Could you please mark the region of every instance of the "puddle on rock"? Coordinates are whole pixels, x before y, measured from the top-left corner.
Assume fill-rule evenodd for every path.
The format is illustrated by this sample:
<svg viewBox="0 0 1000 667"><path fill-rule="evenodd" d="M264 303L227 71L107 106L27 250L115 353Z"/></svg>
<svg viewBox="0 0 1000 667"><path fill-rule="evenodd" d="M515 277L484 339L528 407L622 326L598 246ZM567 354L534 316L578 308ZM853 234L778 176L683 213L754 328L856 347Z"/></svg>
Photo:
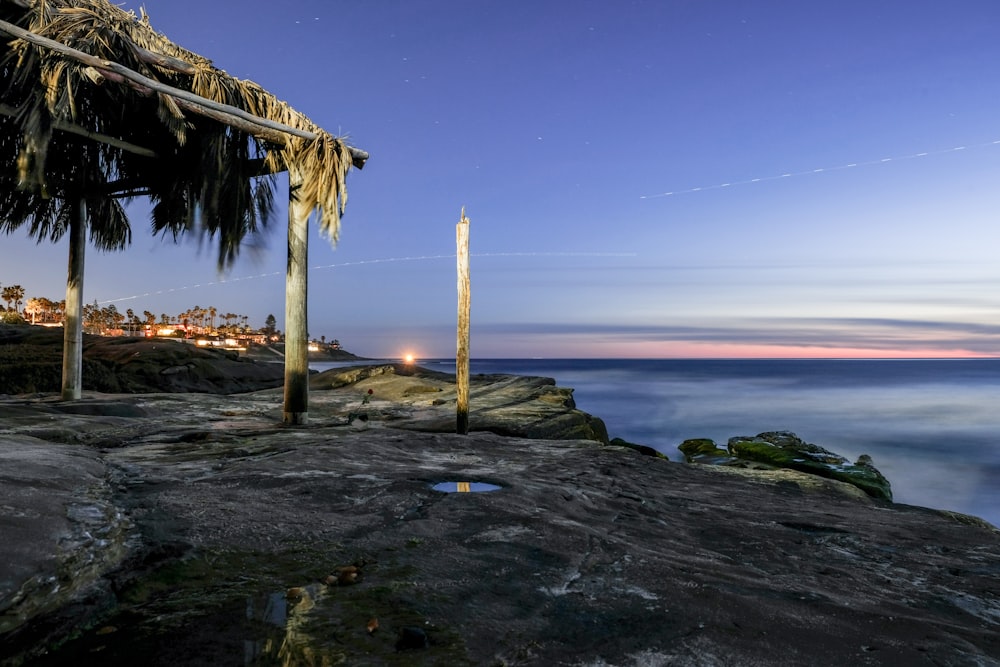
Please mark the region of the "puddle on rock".
<svg viewBox="0 0 1000 667"><path fill-rule="evenodd" d="M470 492L474 493L500 490L502 487L498 485L482 482L459 482L450 481L446 482L441 482L433 485L432 489L436 491L448 493L456 493Z"/></svg>
<svg viewBox="0 0 1000 667"><path fill-rule="evenodd" d="M365 580L349 586L317 583L324 573L330 573L330 559L341 547L327 544L320 548L304 544L286 552L227 551L195 552L137 575L119 593L116 607L95 626L58 640L44 639L43 650L26 634L24 645L15 647L13 664L21 664L19 656L34 667L61 667L65 665L141 665L151 667L197 664L245 665L257 667L323 667L338 665L470 664L461 636L452 629L435 625L424 616L423 585L418 587L419 571L390 559L370 561ZM408 639L407 628L421 628L426 642Z"/></svg>

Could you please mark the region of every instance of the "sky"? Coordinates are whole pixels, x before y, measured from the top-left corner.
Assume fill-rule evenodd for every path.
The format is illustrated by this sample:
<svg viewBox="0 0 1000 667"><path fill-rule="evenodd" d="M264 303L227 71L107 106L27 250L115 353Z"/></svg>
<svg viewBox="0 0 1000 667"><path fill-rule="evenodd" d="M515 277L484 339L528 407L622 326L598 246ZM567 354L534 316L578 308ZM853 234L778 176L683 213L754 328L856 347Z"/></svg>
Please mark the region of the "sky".
<svg viewBox="0 0 1000 667"><path fill-rule="evenodd" d="M750 3L739 0L532 0L147 0L119 3L128 11L144 5L154 28L239 78L253 79L328 131L371 153L367 167L348 176L349 201L336 248L312 226L309 253L309 331L367 357L454 358L457 309L455 227L464 206L470 222L472 293L471 353L475 358L882 357L1000 356L1000 113L1000 5L994 0L778 0ZM212 247L152 238L144 201L132 203L133 244L123 253L88 252L84 300L172 315L197 305L248 315L257 327L272 313L283 329L286 183L281 178L275 222L257 247L246 248L230 271L218 273ZM21 284L32 297L64 298L67 243L37 245L22 230L2 240L0 285Z"/></svg>

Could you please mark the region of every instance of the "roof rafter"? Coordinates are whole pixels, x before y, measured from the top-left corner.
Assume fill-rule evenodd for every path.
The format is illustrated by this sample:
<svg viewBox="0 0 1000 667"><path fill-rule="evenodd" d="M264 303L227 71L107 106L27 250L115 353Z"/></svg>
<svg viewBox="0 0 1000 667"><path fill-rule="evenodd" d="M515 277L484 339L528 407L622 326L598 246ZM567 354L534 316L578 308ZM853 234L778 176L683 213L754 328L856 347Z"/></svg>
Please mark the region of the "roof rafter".
<svg viewBox="0 0 1000 667"><path fill-rule="evenodd" d="M120 139L103 134L91 131L77 125L57 119L53 121L53 127L58 130L70 133L113 146L140 156L153 158L157 157L157 152ZM0 115L11 117L17 117L19 109L8 104L0 102Z"/></svg>
<svg viewBox="0 0 1000 667"><path fill-rule="evenodd" d="M208 117L284 147L288 135L308 140L320 138L318 133L257 116L236 107L218 102L193 93L167 85L145 76L118 63L93 56L46 37L31 32L0 19L0 32L52 50L97 70L112 80L123 78L135 85L173 98L179 107L196 114ZM354 166L361 170L369 156L367 152L347 145ZM155 59L158 55L143 49ZM182 62L170 57L170 61Z"/></svg>

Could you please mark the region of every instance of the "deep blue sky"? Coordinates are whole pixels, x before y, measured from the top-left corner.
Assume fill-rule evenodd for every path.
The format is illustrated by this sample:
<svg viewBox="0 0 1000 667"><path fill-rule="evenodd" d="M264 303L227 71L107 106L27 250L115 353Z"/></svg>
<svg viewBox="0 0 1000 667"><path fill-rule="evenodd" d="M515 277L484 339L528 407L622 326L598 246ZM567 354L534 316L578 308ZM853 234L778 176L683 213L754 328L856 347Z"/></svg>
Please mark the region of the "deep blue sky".
<svg viewBox="0 0 1000 667"><path fill-rule="evenodd" d="M739 1L352 1L316 0L257 1L145 0L153 27L234 75L253 79L323 127L372 153L368 167L349 176L350 199L336 250L314 231L310 251L310 330L365 356L453 356L456 301L454 226L464 205L472 222L473 357L1000 355L1000 114L1000 5L995 0ZM247 251L221 284L212 250L150 240L142 201L135 204L133 247L123 254L88 254L85 299L172 314L199 304L248 315L258 327L270 312L283 321L284 206L262 252ZM40 246L14 235L5 239L0 284L21 283L31 296L62 298L66 245Z"/></svg>

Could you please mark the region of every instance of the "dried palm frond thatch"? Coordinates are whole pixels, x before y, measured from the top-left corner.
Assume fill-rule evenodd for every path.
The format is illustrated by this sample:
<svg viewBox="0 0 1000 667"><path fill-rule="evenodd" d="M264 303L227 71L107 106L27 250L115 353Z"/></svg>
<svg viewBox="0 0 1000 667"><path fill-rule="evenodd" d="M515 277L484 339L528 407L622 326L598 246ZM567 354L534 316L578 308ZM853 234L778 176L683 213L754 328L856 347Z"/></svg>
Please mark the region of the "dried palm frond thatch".
<svg viewBox="0 0 1000 667"><path fill-rule="evenodd" d="M319 228L335 241L347 196L345 181L350 166L361 166L366 155L333 136L252 81L238 79L213 66L210 60L176 45L152 28L145 11L138 17L103 0L0 0L0 33L6 33L0 55L0 182L18 185L0 192L1 229L8 230L31 220L30 233L37 238L57 238L62 231L48 199L86 198L92 237L104 248L127 243L128 223L99 201L142 194L153 199L153 233L181 234L198 230L219 241L219 265L231 263L244 239L267 225L273 197L273 174L293 168L301 179L296 198L318 212Z"/></svg>

